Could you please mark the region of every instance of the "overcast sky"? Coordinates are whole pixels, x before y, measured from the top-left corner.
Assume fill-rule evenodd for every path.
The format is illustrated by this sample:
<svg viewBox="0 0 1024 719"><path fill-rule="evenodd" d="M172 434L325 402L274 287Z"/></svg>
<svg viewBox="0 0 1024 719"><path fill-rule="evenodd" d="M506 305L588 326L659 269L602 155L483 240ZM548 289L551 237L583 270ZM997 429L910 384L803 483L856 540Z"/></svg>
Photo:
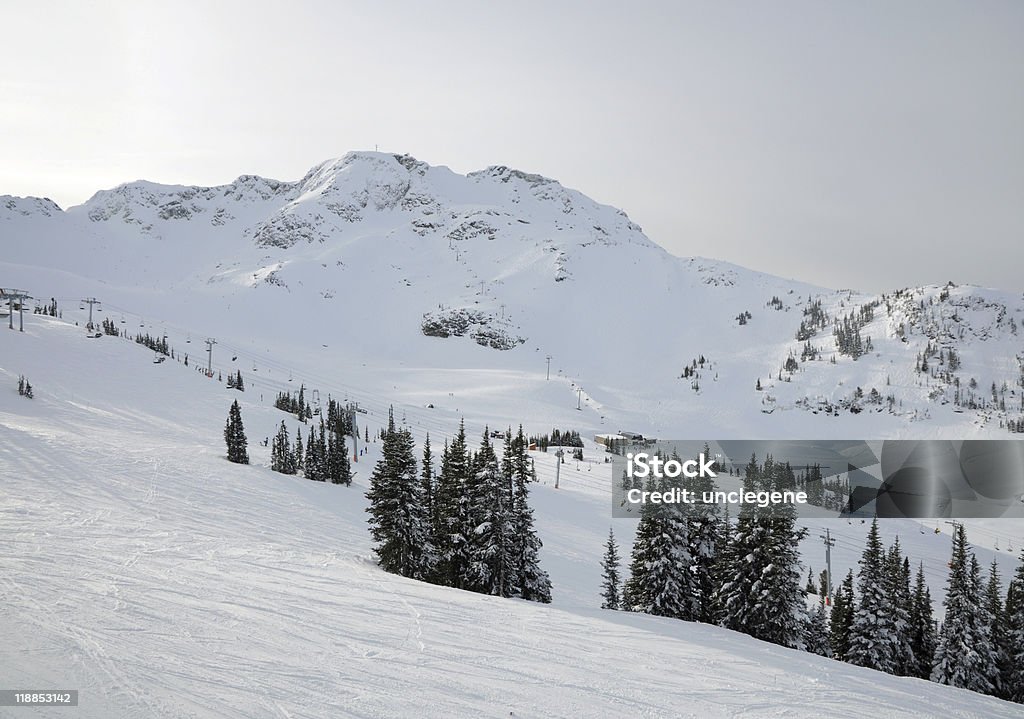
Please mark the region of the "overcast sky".
<svg viewBox="0 0 1024 719"><path fill-rule="evenodd" d="M96 190L137 179L186 184L221 184L247 172L293 181L319 160L377 146L465 172L500 163L549 176L628 213L652 239L679 256L703 255L829 286L876 290L948 280L1024 290L1024 1L752 2L385 2L55 2L3 0L0 28L0 194L49 196L64 207L83 202Z"/></svg>

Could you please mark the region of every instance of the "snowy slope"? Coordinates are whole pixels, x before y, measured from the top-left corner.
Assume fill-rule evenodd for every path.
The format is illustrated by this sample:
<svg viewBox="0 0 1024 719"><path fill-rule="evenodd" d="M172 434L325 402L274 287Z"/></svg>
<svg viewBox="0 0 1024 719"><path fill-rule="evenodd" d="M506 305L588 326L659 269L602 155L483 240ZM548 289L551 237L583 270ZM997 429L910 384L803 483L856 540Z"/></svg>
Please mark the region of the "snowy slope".
<svg viewBox="0 0 1024 719"><path fill-rule="evenodd" d="M1024 320L1024 300L1011 294L969 287L927 287L881 298L773 277L714 260L672 257L620 212L546 178L498 166L465 176L406 157L359 151L321 164L294 183L247 176L220 187L169 186L140 181L98 193L85 204L63 212L47 200L0 197L0 283L28 288L38 298L57 297L70 318L84 319L75 304L82 295L97 295L111 315L162 333L181 351L187 339L214 336L220 342L214 364L231 370L230 356L247 370L303 379L309 386L341 388L411 409L432 404L449 418L466 412L500 424L534 419L544 428L568 418L584 433L625 428L656 436L950 437L1005 436L1002 421L1023 415L1019 327ZM1000 388L995 408L959 410L951 377L940 380L916 371L919 355L928 347L956 350L962 364L955 374L965 389L973 379L983 400L994 381ZM874 318L861 329L875 349L856 360L836 352L830 322L875 302ZM803 343L794 337L812 302L819 302L830 319L809 341L821 355L790 373L781 369L790 356L800 359ZM893 399L855 414L847 408L858 387ZM711 362L696 378L682 378L683 368L701 355ZM541 410L528 419L521 411L523 396L542 400ZM552 380L544 380L550 354Z"/></svg>
<svg viewBox="0 0 1024 719"><path fill-rule="evenodd" d="M32 316L24 334L0 331L0 527L0 660L6 686L79 688L81 717L308 717L479 716L558 717L685 716L1018 717L1019 706L913 679L901 679L769 645L718 628L596 609L596 557L608 525L608 495L594 479L606 466L566 464L558 492L550 487L550 458L538 458L542 483L533 490L545 564L556 586L552 607L485 597L408 581L379 571L371 560L362 493L370 457L362 458L353 488L329 486L269 472L267 450L252 443L253 467L232 466L223 459L222 426L230 400L239 398L250 440L269 434L283 416L254 388L240 395L176 362L152 363L151 353L123 339L88 339L70 323ZM17 396L13 386L23 372L37 390L34 401ZM32 710L32 716L64 716L66 710ZM21 716L25 710L0 709L0 716Z"/></svg>

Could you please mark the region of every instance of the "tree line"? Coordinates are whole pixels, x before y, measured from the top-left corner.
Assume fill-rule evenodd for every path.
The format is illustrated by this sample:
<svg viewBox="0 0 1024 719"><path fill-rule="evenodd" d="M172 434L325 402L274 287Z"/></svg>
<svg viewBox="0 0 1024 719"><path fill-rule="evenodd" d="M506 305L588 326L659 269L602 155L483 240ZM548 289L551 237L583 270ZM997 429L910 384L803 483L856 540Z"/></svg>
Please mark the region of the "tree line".
<svg viewBox="0 0 1024 719"><path fill-rule="evenodd" d="M714 624L742 632L759 639L897 675L917 677L1024 703L1024 555L1005 596L995 561L984 578L961 525L956 526L945 601L945 619L940 625L933 616L931 595L920 563L913 581L909 558L903 554L898 538L888 549L881 542L876 518L871 525L856 576L850 571L837 589L828 585L823 571L816 589L811 579L802 587L798 544L807 530L797 528L794 508L784 505L743 507L735 521L716 506L699 504L691 505L643 504L626 576L622 576L620 550L611 529L602 558L602 607ZM760 464L754 455L744 470L743 491L782 491L817 474L813 468L799 477L788 464L776 463L770 455ZM690 489L698 496L715 486L712 479L660 479L647 481L646 490ZM819 600L811 610L808 595L817 594ZM824 601L832 596L831 609Z"/></svg>

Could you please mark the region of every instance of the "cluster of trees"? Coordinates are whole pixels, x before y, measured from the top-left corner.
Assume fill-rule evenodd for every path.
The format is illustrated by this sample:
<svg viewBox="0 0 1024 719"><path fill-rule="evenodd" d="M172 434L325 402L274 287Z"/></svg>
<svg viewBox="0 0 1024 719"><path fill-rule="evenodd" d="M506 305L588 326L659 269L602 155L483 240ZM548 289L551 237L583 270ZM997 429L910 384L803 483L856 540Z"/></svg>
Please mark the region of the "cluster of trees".
<svg viewBox="0 0 1024 719"><path fill-rule="evenodd" d="M101 328L104 334L110 336L121 336L121 330L114 321L109 318L105 318L101 323Z"/></svg>
<svg viewBox="0 0 1024 719"><path fill-rule="evenodd" d="M345 416L331 400L327 422L321 416L318 433L316 424L312 426L304 448L301 431L297 429L293 445L290 439L286 424L283 420L271 444L271 470L285 474L294 475L302 472L307 479L338 484L351 485L352 477L351 466L345 436L352 428L351 422L345 422Z"/></svg>
<svg viewBox="0 0 1024 719"><path fill-rule="evenodd" d="M28 380L26 379L24 375L20 375L18 382L18 394L29 399L34 398L34 394L32 386Z"/></svg>
<svg viewBox="0 0 1024 719"><path fill-rule="evenodd" d="M236 374L229 373L227 381L227 387L231 389L235 389L239 391L245 391L245 384L240 370L238 370Z"/></svg>
<svg viewBox="0 0 1024 719"><path fill-rule="evenodd" d="M538 449L546 452L550 446L555 446L583 448L583 441L577 430L560 430L555 427L549 435L529 436L529 444L535 444Z"/></svg>
<svg viewBox="0 0 1024 719"><path fill-rule="evenodd" d="M752 314L748 311L744 311L739 313L736 318L739 325L746 325L749 320L752 319Z"/></svg>
<svg viewBox="0 0 1024 719"><path fill-rule="evenodd" d="M815 335L819 330L824 328L830 324L830 316L823 310L820 298L813 301L809 295L808 302L803 311L804 316L796 333L796 339L799 341L806 341Z"/></svg>
<svg viewBox="0 0 1024 719"><path fill-rule="evenodd" d="M734 524L727 514L720 516L716 505L699 503L691 505L644 504L631 555L628 576L620 588L614 538L610 535L605 554L603 596L605 607L717 624L781 645L803 648L807 623L797 546L803 532L796 528L793 508L778 507L760 508L747 504ZM745 469L744 490L795 488L798 479L790 466L775 463L769 456L761 466L753 457ZM715 489L712 478L649 479L647 490L664 491L676 487L693 491L698 496Z"/></svg>
<svg viewBox="0 0 1024 719"><path fill-rule="evenodd" d="M848 574L836 596L831 617L830 648L833 657L897 675L914 676L1018 702L1024 704L1024 554L1004 599L997 563L993 561L984 579L977 557L970 551L963 525L956 525L944 603L946 617L940 626L932 617L931 594L924 580L923 565L919 566L912 585L909 560L901 555L898 541L886 551L879 540L876 519L869 533L857 579L859 599L854 596L852 572Z"/></svg>
<svg viewBox="0 0 1024 719"><path fill-rule="evenodd" d="M541 542L534 529L532 512L528 500L528 485L533 476L522 427L514 437L509 429L500 461L486 429L475 453L468 448L463 424L451 444L446 442L440 458L440 468L436 473L428 435L424 444L421 463L418 467L411 433L406 427L396 428L392 412L383 434L382 455L372 473L368 493L371 532L380 566L389 572L441 585L497 596L549 602L551 597L550 580L539 564Z"/></svg>
<svg viewBox="0 0 1024 719"><path fill-rule="evenodd" d="M833 327L833 332L839 353L847 355L855 360L861 356L873 351L873 344L870 336L862 337L860 329L874 318L874 309L878 301L861 306L858 310L852 311L841 319L836 321Z"/></svg>
<svg viewBox="0 0 1024 719"><path fill-rule="evenodd" d="M167 356L171 356L171 351L167 342L166 336L158 338L147 333L145 334L137 334L135 338L136 343L143 345L160 354Z"/></svg>
<svg viewBox="0 0 1024 719"><path fill-rule="evenodd" d="M766 306L771 307L778 311L783 311L784 305L781 299L774 294L770 301L766 302Z"/></svg>
<svg viewBox="0 0 1024 719"><path fill-rule="evenodd" d="M302 385L296 395L286 392L279 392L274 403L275 408L296 415L299 420L304 423L313 416L311 408L304 395L304 385Z"/></svg>
<svg viewBox="0 0 1024 719"><path fill-rule="evenodd" d="M1007 419L1005 424L1007 429L1010 433L1024 433L1024 416L1022 416L1017 419Z"/></svg>
<svg viewBox="0 0 1024 719"><path fill-rule="evenodd" d="M805 531L796 527L794 509L781 504L765 508L745 504L735 522L712 505L643 505L626 578L621 575L619 548L611 531L603 555L602 607L718 624L766 641L898 675L919 677L1024 703L1024 556L1004 596L995 561L984 580L977 560L969 550L963 525L956 526L945 601L945 620L940 626L933 617L931 595L920 564L913 581L910 560L903 554L898 538L888 549L882 545L876 520L872 523L856 575L851 570L835 591L821 573L818 586L801 586L798 544ZM775 463L770 456L760 465L754 456L745 468L744 491L783 490L797 484L820 485L820 468L809 468L797 476L787 464ZM647 490L665 490L677 486L701 494L710 479L648 481ZM808 610L808 594L819 595L817 606ZM826 595L833 598L831 613L825 603Z"/></svg>
<svg viewBox="0 0 1024 719"><path fill-rule="evenodd" d="M34 314L40 314L55 317L61 317L63 313L58 311L57 301L52 297L48 304L41 306L36 306L34 309Z"/></svg>

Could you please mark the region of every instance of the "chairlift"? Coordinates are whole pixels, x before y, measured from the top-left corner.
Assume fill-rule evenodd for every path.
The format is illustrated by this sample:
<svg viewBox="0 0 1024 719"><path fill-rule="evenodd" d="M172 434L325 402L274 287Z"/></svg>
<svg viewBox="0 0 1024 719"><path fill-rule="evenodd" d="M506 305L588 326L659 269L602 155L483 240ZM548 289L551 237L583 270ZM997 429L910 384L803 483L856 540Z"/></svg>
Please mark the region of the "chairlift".
<svg viewBox="0 0 1024 719"><path fill-rule="evenodd" d="M191 343L190 334L190 332L187 336L186 343L189 344Z"/></svg>
<svg viewBox="0 0 1024 719"><path fill-rule="evenodd" d="M120 321L121 324L126 324L126 320L124 315L122 314Z"/></svg>

